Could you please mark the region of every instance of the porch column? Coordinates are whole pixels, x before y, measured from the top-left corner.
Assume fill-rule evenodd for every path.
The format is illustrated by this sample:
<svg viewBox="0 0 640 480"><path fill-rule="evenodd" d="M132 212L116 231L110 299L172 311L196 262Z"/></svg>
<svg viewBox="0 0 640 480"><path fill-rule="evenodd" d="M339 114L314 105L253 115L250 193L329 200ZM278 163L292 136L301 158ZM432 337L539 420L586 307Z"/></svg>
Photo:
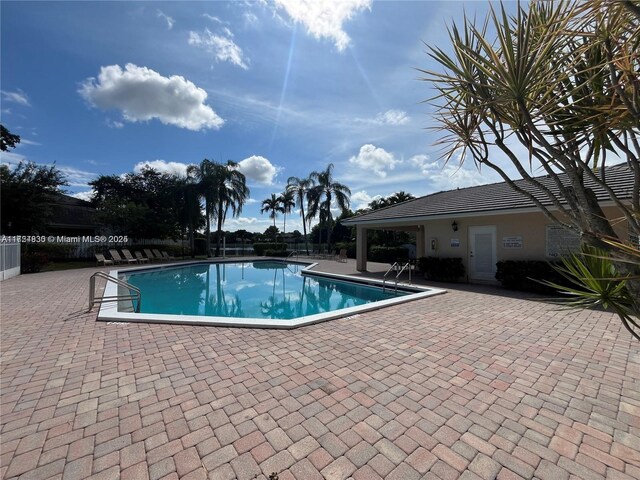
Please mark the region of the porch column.
<svg viewBox="0 0 640 480"><path fill-rule="evenodd" d="M425 225L418 225L418 229L416 235L416 258L424 257L426 254L426 244Z"/></svg>
<svg viewBox="0 0 640 480"><path fill-rule="evenodd" d="M356 234L356 269L359 271L366 271L367 267L367 229L361 226L362 225L357 225Z"/></svg>

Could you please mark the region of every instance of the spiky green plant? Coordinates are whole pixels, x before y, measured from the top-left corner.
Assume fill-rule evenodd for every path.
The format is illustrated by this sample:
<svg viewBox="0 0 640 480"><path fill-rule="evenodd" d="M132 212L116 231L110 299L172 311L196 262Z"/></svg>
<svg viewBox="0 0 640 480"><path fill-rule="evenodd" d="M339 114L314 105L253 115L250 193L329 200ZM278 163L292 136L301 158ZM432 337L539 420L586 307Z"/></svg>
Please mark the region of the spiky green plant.
<svg viewBox="0 0 640 480"><path fill-rule="evenodd" d="M624 326L636 339L640 341L640 313L635 309L633 298L627 287L627 282L635 276L620 273L606 251L598 248L584 245L580 252L571 254L563 258L560 265L554 266L555 270L569 282L569 286L547 281L540 282L558 291L564 297L552 300L556 304L571 308L596 308L600 307L614 312L619 316ZM636 256L636 263L629 259L629 263L635 263L635 268L640 268L640 249L631 245L622 243L614 239L603 239L603 241L616 243L616 247L626 250L631 258Z"/></svg>

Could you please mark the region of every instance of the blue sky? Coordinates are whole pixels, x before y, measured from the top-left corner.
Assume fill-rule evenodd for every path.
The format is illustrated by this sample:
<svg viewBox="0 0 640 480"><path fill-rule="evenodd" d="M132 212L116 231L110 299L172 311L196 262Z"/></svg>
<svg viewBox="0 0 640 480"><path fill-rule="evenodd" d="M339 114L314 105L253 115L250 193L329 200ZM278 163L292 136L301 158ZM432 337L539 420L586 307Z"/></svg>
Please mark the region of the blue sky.
<svg viewBox="0 0 640 480"><path fill-rule="evenodd" d="M1 2L1 123L23 139L19 147L2 157L2 163L16 164L21 158L44 164L55 163L69 178L68 192L84 198L89 190L87 182L101 174L119 174L132 171L146 163L166 171L183 172L187 164L199 163L203 158L238 161L252 191L241 218L227 221L225 228L263 231L272 222L259 212L261 200L284 189L288 176L305 176L334 162L334 176L352 189L352 209L360 208L374 198L403 190L417 195L500 180L488 169L478 172L472 164L443 166L436 145L438 134L425 130L433 124L430 107L422 102L433 93L415 68L432 68L423 44L447 46L446 26L464 13L485 17L487 2L455 2L346 0L339 2L276 0L244 2ZM287 219L287 231L301 227L298 214Z"/></svg>

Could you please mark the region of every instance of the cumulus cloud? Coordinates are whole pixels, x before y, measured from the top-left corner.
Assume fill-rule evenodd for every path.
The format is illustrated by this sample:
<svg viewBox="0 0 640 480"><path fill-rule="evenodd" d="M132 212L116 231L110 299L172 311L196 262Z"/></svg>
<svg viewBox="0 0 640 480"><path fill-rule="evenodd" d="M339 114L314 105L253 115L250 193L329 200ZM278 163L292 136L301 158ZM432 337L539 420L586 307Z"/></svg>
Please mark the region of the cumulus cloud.
<svg viewBox="0 0 640 480"><path fill-rule="evenodd" d="M75 192L77 193L70 194L70 196L81 200L89 201L91 200L93 195L93 190L88 190L90 191Z"/></svg>
<svg viewBox="0 0 640 480"><path fill-rule="evenodd" d="M388 170L393 170L398 163L402 162L396 159L392 153L388 152L382 148L370 144L366 144L361 147L357 156L352 156L349 160L349 162L362 168L371 171L380 177L386 177Z"/></svg>
<svg viewBox="0 0 640 480"><path fill-rule="evenodd" d="M350 199L351 199L352 204L356 210L366 208L368 204L375 200L382 198L381 195L370 196L365 190L361 190L352 194Z"/></svg>
<svg viewBox="0 0 640 480"><path fill-rule="evenodd" d="M405 111L397 110L389 110L383 113L379 113L376 117L375 122L381 125L400 125L407 124L410 120L410 118Z"/></svg>
<svg viewBox="0 0 640 480"><path fill-rule="evenodd" d="M206 28L202 34L192 31L189 32L188 44L199 47L213 54L218 61L229 62L246 70L248 66L242 50L232 39L233 34L228 28L224 28L222 35L215 34Z"/></svg>
<svg viewBox="0 0 640 480"><path fill-rule="evenodd" d="M342 52L349 44L351 39L343 29L343 24L360 12L366 9L371 9L372 0L275 0L277 7L284 9L292 20L305 25L308 33L317 39L327 38L333 41L337 49Z"/></svg>
<svg viewBox="0 0 640 480"><path fill-rule="evenodd" d="M168 30L172 29L175 22L175 20L171 17L167 15L163 12L161 10L157 10L157 14L158 18L161 18L165 20L167 24Z"/></svg>
<svg viewBox="0 0 640 480"><path fill-rule="evenodd" d="M175 175L181 177L185 177L188 165L183 163L177 162L167 162L163 160L155 160L153 161L146 161L140 162L135 165L133 169L134 173L140 173L144 167L149 167L159 172L164 173Z"/></svg>
<svg viewBox="0 0 640 480"><path fill-rule="evenodd" d="M278 170L269 160L261 156L254 155L238 162L238 169L245 175L247 179L263 185L272 185L276 174L277 174Z"/></svg>
<svg viewBox="0 0 640 480"><path fill-rule="evenodd" d="M2 93L3 101L8 102L19 104L25 106L30 106L29 98L22 90L18 89L16 92L12 92L3 90L0 91Z"/></svg>
<svg viewBox="0 0 640 480"><path fill-rule="evenodd" d="M101 67L98 78L89 78L83 82L79 92L91 105L101 109L117 109L121 111L125 121L136 122L158 119L164 124L173 125L191 130L218 129L224 124L224 120L217 115L210 106L206 105L207 92L181 76L164 77L150 68L127 64L124 70L118 65L114 65Z"/></svg>

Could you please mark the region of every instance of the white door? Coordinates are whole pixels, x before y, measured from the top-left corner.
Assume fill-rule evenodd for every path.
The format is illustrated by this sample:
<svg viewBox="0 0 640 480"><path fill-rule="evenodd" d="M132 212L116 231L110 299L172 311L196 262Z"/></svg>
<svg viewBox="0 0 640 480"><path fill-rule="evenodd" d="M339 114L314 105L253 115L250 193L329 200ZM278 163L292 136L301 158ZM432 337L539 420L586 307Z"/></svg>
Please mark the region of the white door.
<svg viewBox="0 0 640 480"><path fill-rule="evenodd" d="M496 265L496 226L471 226L469 229L469 276L470 280L495 281Z"/></svg>

